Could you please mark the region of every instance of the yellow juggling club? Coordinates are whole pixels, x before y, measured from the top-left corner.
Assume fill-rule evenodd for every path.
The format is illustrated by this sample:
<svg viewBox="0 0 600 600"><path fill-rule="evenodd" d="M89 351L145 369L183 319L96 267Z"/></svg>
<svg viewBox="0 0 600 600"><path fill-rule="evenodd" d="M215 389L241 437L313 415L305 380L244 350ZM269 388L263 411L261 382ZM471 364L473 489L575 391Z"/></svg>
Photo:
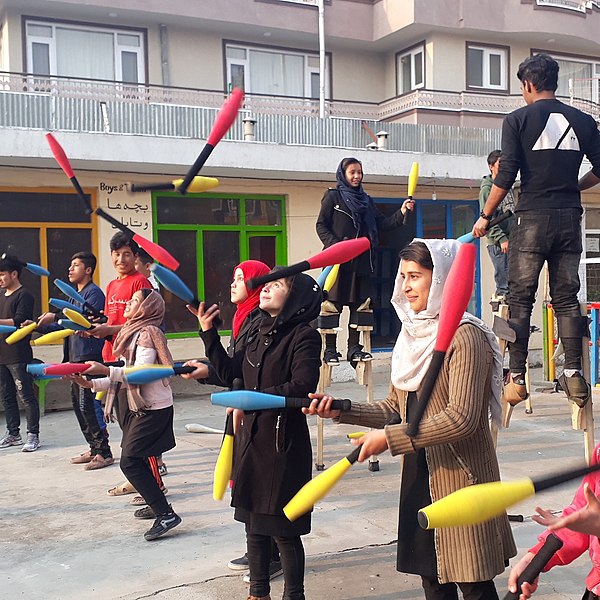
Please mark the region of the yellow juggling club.
<svg viewBox="0 0 600 600"><path fill-rule="evenodd" d="M178 191L185 179L181 178L168 183L150 184L131 184L129 188L131 192L141 192L159 190L165 190ZM213 177L195 176L187 188L187 193L200 193L215 188L219 185L219 180Z"/></svg>
<svg viewBox="0 0 600 600"><path fill-rule="evenodd" d="M337 279L340 267L340 264L335 264L330 271L326 278L323 288L324 291L329 292L335 283Z"/></svg>
<svg viewBox="0 0 600 600"><path fill-rule="evenodd" d="M591 465L536 480L526 479L519 480L512 482L493 482L474 485L461 489L420 510L418 514L418 522L422 528L427 529L451 527L478 524L503 514L507 508L536 493L549 488L583 476L600 469L600 464Z"/></svg>
<svg viewBox="0 0 600 600"><path fill-rule="evenodd" d="M23 327L18 329L6 338L6 343L10 345L15 343L21 340L29 335L36 329L38 324L35 322Z"/></svg>
<svg viewBox="0 0 600 600"><path fill-rule="evenodd" d="M31 341L31 346L37 346L53 344L60 342L71 335L75 333L74 330L68 329L63 329L61 330L55 331L42 336L36 339Z"/></svg>
<svg viewBox="0 0 600 600"><path fill-rule="evenodd" d="M233 429L233 413L229 413L226 418L225 431L221 447L217 461L215 465L213 480L213 499L221 501L231 478L233 460L234 432Z"/></svg>
<svg viewBox="0 0 600 600"><path fill-rule="evenodd" d="M417 162L413 162L411 168L408 181L407 200L412 200L415 192L418 181L419 173L419 166ZM410 211L407 211L403 218L403 224L406 224Z"/></svg>
<svg viewBox="0 0 600 600"><path fill-rule="evenodd" d="M349 439L358 439L364 436L365 434L366 436L368 432L364 431L359 431L355 432L352 432L346 435L348 436L345 436Z"/></svg>
<svg viewBox="0 0 600 600"><path fill-rule="evenodd" d="M311 510L316 502L329 493L329 492L346 472L357 460L362 446L358 446L353 452L330 467L325 471L304 485L288 503L283 510L284 513L290 521L294 521Z"/></svg>
<svg viewBox="0 0 600 600"><path fill-rule="evenodd" d="M96 392L95 397L96 400L101 401L103 400L106 395L106 391L105 390L101 390L101 391Z"/></svg>
<svg viewBox="0 0 600 600"><path fill-rule="evenodd" d="M79 312L75 310L67 308L63 308L63 313L68 319L88 329L92 328L93 324Z"/></svg>

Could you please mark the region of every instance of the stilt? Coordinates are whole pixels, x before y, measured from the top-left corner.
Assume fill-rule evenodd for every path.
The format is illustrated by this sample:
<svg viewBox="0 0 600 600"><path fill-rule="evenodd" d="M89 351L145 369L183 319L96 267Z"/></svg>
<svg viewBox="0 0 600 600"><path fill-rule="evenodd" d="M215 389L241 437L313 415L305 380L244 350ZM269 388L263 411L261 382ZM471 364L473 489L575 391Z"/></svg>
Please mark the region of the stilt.
<svg viewBox="0 0 600 600"><path fill-rule="evenodd" d="M572 428L578 430L583 430L585 459L589 463L595 446L594 441L593 395L592 393L589 399L585 406L581 408L571 401ZM591 374L590 364L589 337L585 337L581 339L583 344L582 353L582 369L584 378L589 382ZM581 302L581 314L587 317L587 305Z"/></svg>
<svg viewBox="0 0 600 600"><path fill-rule="evenodd" d="M317 456L315 466L317 471L323 471L325 468L323 455L324 443L324 426L323 419L317 416ZM331 374L332 366L326 363L322 360L319 380L317 388L317 393L324 393L326 388L331 385ZM326 345L326 336L331 334L336 335L340 328L332 329L319 328L322 344L322 358L324 354ZM338 319L339 322L339 314Z"/></svg>

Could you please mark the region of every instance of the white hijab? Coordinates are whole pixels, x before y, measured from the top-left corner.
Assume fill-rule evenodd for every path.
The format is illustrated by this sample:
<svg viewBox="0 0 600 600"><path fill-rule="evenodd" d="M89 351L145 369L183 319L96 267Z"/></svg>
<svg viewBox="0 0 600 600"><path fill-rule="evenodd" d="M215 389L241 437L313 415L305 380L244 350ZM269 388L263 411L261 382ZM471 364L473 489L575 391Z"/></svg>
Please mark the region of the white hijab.
<svg viewBox="0 0 600 600"><path fill-rule="evenodd" d="M426 245L431 255L433 264L432 280L426 309L415 314L402 290L403 281L400 264L391 301L402 323L402 328L395 345L392 357L392 370L391 377L393 385L397 388L406 391L417 391L430 363L437 335L442 297L442 292L451 266L461 243L455 240L414 239L413 242L421 242ZM490 329L479 319L468 313L464 313L460 323L470 323L482 330L492 349L494 358L491 395L489 403L492 420L497 425L501 420L502 358L496 337Z"/></svg>

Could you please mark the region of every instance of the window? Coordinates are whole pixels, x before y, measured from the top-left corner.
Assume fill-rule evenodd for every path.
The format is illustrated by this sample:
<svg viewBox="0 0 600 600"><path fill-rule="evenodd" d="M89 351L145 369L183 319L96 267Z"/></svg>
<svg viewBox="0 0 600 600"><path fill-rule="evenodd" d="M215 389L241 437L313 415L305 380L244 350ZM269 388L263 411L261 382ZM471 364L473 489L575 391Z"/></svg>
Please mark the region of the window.
<svg viewBox="0 0 600 600"><path fill-rule="evenodd" d="M0 190L0 237L2 250L16 255L22 260L40 265L48 269L52 274L50 278L36 276L23 269L21 280L24 285L35 297L34 314L38 315L48 310L48 297L63 297L52 282L54 278L66 280L71 257L76 252L90 250L96 254L96 235L89 218L81 208L81 202L75 193L35 190L24 192L16 190Z"/></svg>
<svg viewBox="0 0 600 600"><path fill-rule="evenodd" d="M144 36L141 31L129 30L112 30L108 28L94 27L57 22L43 22L26 20L27 70L32 74L49 76L53 75L77 78L85 78L118 81L134 84L143 83L145 78L144 53Z"/></svg>
<svg viewBox="0 0 600 600"><path fill-rule="evenodd" d="M284 199L280 196L236 195L224 194L189 194L183 198L179 193L155 193L153 200L158 242L182 261L177 273L200 300L219 304L223 321L222 330L230 330L235 307L230 303L229 288L234 267L244 260L251 259L261 260L270 266L277 264L286 264L286 249ZM197 322L179 299L163 289L163 295L167 304L166 327L170 337L189 337L197 330Z"/></svg>
<svg viewBox="0 0 600 600"><path fill-rule="evenodd" d="M489 47L467 44L467 57L466 61L467 69L467 88L486 89L507 91L508 52L508 48Z"/></svg>
<svg viewBox="0 0 600 600"><path fill-rule="evenodd" d="M424 46L423 44L396 55L397 71L397 94L404 94L416 89L424 87L425 78L424 51Z"/></svg>
<svg viewBox="0 0 600 600"><path fill-rule="evenodd" d="M226 44L227 83L229 87L238 87L248 93L307 98L319 98L319 58L318 54L276 50L264 47L243 47L238 45ZM327 78L329 69L326 64L326 95L328 95L328 82Z"/></svg>

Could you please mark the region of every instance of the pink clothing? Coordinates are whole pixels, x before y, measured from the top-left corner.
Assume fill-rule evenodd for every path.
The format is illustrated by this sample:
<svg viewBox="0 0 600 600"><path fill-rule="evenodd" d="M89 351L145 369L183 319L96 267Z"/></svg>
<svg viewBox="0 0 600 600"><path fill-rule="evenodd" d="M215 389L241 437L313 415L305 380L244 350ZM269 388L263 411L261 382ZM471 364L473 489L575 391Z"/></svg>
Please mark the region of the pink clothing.
<svg viewBox="0 0 600 600"><path fill-rule="evenodd" d="M544 569L544 573L555 566L569 564L588 550L592 564L592 568L586 579L586 588L595 594L600 595L600 541L598 537L576 532L566 528L552 532L564 542L562 548L555 553ZM600 497L600 472L597 471L586 476L577 491L572 503L563 510L562 515L567 515L577 511L586 506L586 502L583 489L585 482L589 484L591 490ZM528 551L537 554L550 532L546 531L538 537L539 543ZM590 464L598 464L600 460L600 443L595 447Z"/></svg>

